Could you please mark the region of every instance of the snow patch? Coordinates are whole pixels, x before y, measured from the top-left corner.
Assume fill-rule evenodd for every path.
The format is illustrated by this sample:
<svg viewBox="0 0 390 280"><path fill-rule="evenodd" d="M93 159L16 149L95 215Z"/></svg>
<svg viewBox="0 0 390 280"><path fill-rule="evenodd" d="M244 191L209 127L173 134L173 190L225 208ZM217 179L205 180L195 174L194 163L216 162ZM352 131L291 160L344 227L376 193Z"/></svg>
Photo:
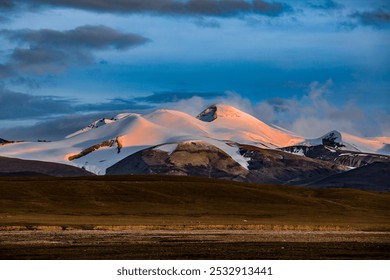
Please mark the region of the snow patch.
<svg viewBox="0 0 390 280"><path fill-rule="evenodd" d="M176 148L177 148L178 144L174 143L176 144L166 144L159 146L155 148L154 149L154 150L158 150L168 153L168 155L171 155Z"/></svg>
<svg viewBox="0 0 390 280"><path fill-rule="evenodd" d="M247 158L244 157L240 154L239 147L238 147L234 145L230 145L227 143L223 141L214 140L208 139L207 142L215 146L223 151L227 154L235 161L248 171L248 169L249 164Z"/></svg>
<svg viewBox="0 0 390 280"><path fill-rule="evenodd" d="M285 152L292 154L301 156L305 156L303 149L304 148L294 147L293 150L282 150Z"/></svg>

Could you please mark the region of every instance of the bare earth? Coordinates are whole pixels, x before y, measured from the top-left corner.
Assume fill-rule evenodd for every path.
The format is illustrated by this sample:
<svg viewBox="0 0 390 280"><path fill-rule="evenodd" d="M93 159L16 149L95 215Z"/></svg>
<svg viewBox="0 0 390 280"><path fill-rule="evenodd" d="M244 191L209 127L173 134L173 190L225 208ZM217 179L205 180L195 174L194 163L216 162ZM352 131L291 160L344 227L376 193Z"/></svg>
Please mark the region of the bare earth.
<svg viewBox="0 0 390 280"><path fill-rule="evenodd" d="M56 231L6 231L0 232L0 259L7 259L390 259L390 233L380 232L341 232L337 231L241 230L126 230L122 231L82 230Z"/></svg>

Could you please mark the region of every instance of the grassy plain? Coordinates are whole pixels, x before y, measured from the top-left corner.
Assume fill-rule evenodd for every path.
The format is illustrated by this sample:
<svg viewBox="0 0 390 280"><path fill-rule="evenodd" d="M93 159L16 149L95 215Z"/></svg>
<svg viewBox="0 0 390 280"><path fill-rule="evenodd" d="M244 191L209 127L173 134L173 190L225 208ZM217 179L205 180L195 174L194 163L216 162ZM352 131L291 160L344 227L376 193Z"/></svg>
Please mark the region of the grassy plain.
<svg viewBox="0 0 390 280"><path fill-rule="evenodd" d="M164 176L117 176L66 178L42 177L0 177L0 258L7 259L54 259L88 259L92 258L105 259L223 258L238 259L344 259L390 259L390 193L372 192L349 189L314 189L277 185L259 185L203 178Z"/></svg>
<svg viewBox="0 0 390 280"><path fill-rule="evenodd" d="M203 178L171 176L136 176L105 176L70 178L40 177L0 178L0 226L29 226L55 226L91 229L95 227L113 229L128 226L152 228L221 228L276 229L351 230L390 231L390 193L372 192L348 189L313 189L276 185L259 185Z"/></svg>

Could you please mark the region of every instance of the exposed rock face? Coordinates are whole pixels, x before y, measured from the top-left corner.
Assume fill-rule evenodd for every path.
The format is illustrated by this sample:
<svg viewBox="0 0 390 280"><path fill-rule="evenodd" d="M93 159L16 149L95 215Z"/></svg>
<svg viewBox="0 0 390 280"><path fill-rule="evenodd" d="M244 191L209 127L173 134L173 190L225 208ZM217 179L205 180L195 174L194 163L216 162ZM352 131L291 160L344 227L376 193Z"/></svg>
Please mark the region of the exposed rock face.
<svg viewBox="0 0 390 280"><path fill-rule="evenodd" d="M350 167L359 167L376 162L390 162L390 156L376 154L372 154L352 151L339 150L332 147L327 146L323 145L319 145L315 146L293 146L279 149L281 150L292 153L303 155L310 158L324 160L322 161L327 161Z"/></svg>
<svg viewBox="0 0 390 280"><path fill-rule="evenodd" d="M146 149L129 156L107 169L106 175L121 174L160 174L181 175L200 176L216 178L232 179L245 182L248 171L235 161L227 154L214 146L202 141L185 141L187 142L178 143L176 148L171 152L159 150L158 147Z"/></svg>
<svg viewBox="0 0 390 280"><path fill-rule="evenodd" d="M93 176L94 174L80 168L75 167L63 164L53 163L40 161L24 160L4 157L0 157L0 176L56 176L60 177L85 176Z"/></svg>
<svg viewBox="0 0 390 280"><path fill-rule="evenodd" d="M207 122L211 122L217 118L217 108L214 104L213 106L211 106L206 109L197 116L198 119Z"/></svg>
<svg viewBox="0 0 390 280"><path fill-rule="evenodd" d="M240 151L243 156L248 159L250 173L247 178L252 182L261 183L277 183L300 184L304 184L311 181L344 171L346 170L341 166L335 164L294 155L287 153L275 150L262 149L252 146L241 146Z"/></svg>
<svg viewBox="0 0 390 280"><path fill-rule="evenodd" d="M326 146L333 147L344 147L344 146L341 141L342 141L342 137L340 132L336 131L332 131L322 137L322 144Z"/></svg>
<svg viewBox="0 0 390 280"><path fill-rule="evenodd" d="M76 159L81 158L89 154L94 151L104 147L112 147L116 143L117 151L119 154L122 147L122 146L117 137L115 140L107 140L102 142L102 143L94 145L86 149L85 149L79 153L68 157L68 160L71 161Z"/></svg>
<svg viewBox="0 0 390 280"><path fill-rule="evenodd" d="M126 158L107 169L106 174L110 175L119 174L160 174L200 176L216 178L220 178L259 183L280 183L301 184L322 178L339 172L345 170L338 165L294 155L280 151L263 149L252 146L240 146L239 152L248 162L248 170L240 165L227 154L218 148L210 144L200 141L188 141L186 142L178 143L176 148L171 151L165 151L161 150L157 147L143 150Z"/></svg>

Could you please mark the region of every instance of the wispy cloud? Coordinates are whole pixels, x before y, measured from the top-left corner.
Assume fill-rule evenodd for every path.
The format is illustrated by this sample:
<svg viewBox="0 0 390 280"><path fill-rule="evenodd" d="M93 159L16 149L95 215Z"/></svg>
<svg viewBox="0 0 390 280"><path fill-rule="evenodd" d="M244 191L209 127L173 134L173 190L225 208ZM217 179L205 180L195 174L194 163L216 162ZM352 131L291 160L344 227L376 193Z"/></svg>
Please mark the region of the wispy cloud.
<svg viewBox="0 0 390 280"><path fill-rule="evenodd" d="M151 95L143 97L138 97L134 99L135 101L152 103L159 104L164 103L177 102L181 100L190 99L194 97L201 97L207 99L213 99L219 96L226 96L227 92L191 92L173 91L170 91L166 92L157 92Z"/></svg>
<svg viewBox="0 0 390 280"><path fill-rule="evenodd" d="M307 90L307 94L299 98L295 98L285 99L281 98L264 101L257 105L257 108L268 108L269 112L268 119L277 124L305 137L318 137L332 130L337 130L363 136L369 136L388 135L390 131L381 124L384 116L389 115L384 112L377 111L375 114L365 111L350 100L343 104L336 104L329 101L331 96L335 94L332 90L333 81L329 80L323 83L316 81L309 84ZM273 110L269 110L270 105ZM256 113L261 115L261 112Z"/></svg>
<svg viewBox="0 0 390 280"><path fill-rule="evenodd" d="M153 105L145 104L141 104L136 101L132 99L117 98L113 98L105 102L92 104L81 104L77 106L74 107L75 111L80 112L107 112L112 111L133 110L138 110L149 109L154 107Z"/></svg>

